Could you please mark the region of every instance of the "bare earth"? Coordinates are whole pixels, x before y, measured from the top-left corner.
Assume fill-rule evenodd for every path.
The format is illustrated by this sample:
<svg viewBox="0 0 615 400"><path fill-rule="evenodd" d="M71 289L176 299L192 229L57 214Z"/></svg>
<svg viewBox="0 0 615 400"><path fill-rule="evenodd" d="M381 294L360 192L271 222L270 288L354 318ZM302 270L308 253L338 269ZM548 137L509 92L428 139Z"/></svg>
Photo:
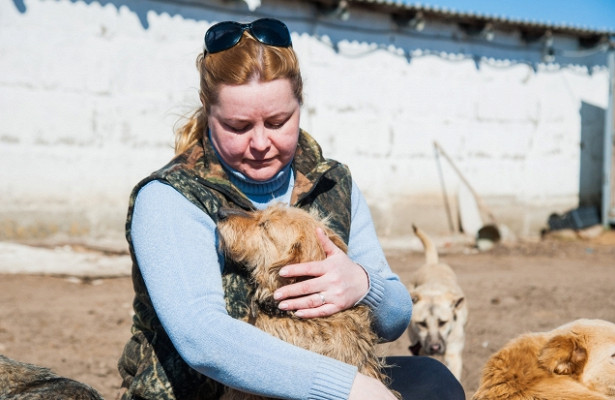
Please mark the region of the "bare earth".
<svg viewBox="0 0 615 400"><path fill-rule="evenodd" d="M557 240L552 238L539 241L501 245L481 254L467 245L445 244L439 246L440 258L453 267L465 292L469 307L469 316L462 383L469 399L477 387L481 368L492 353L518 334L530 331L545 331L577 318L598 318L615 321L615 232L609 231L591 240ZM12 358L49 367L57 373L92 385L108 400L115 399L120 382L116 364L125 343L130 336L132 287L129 277L101 279L79 279L49 276L17 274L0 274L0 353ZM422 252L406 250L387 251L391 267L406 281L410 272L425 260ZM409 355L406 335L395 342L382 347L383 352L396 355Z"/></svg>

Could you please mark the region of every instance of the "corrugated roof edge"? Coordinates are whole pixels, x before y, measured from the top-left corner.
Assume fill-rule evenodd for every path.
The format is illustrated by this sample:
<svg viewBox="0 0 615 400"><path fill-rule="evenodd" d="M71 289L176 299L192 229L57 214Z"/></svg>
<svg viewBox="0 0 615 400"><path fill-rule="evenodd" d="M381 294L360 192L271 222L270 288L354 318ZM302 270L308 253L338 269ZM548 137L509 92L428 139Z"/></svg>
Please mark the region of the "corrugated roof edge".
<svg viewBox="0 0 615 400"><path fill-rule="evenodd" d="M580 36L607 35L611 36L615 34L615 30L605 29L598 29L561 23L541 22L533 20L516 19L495 15L467 12L461 12L456 10L443 7L424 5L419 2L415 3L410 3L399 0L341 0L351 4L367 6L371 8L377 8L389 12L421 11L427 17L446 19L456 19L462 22L492 22L502 27L515 28L513 27L524 28L530 30L544 30L548 29L556 33L565 33ZM324 0L309 0L318 3L339 3L339 1Z"/></svg>

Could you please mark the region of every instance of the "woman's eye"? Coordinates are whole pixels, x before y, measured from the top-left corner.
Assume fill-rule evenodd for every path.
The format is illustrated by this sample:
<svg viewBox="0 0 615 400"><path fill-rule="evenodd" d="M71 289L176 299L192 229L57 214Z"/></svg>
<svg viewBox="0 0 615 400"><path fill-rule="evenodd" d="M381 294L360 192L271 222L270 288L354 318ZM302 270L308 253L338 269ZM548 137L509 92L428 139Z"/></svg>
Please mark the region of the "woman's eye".
<svg viewBox="0 0 615 400"><path fill-rule="evenodd" d="M271 129L279 129L283 127L284 126L284 122L270 122L272 123L267 123L267 127Z"/></svg>
<svg viewBox="0 0 615 400"><path fill-rule="evenodd" d="M226 126L229 131L236 133L243 133L249 130L250 128L250 126L249 125L237 126L228 125Z"/></svg>
<svg viewBox="0 0 615 400"><path fill-rule="evenodd" d="M285 116L279 116L266 122L266 127L270 129L280 129L289 121L292 116L292 113L291 115Z"/></svg>

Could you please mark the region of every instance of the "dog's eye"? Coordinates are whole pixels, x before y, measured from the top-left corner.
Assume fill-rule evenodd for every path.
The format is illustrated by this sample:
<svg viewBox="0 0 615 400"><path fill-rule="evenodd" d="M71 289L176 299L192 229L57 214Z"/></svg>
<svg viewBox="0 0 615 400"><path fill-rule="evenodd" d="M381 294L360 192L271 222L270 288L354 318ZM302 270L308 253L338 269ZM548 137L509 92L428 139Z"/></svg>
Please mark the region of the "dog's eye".
<svg viewBox="0 0 615 400"><path fill-rule="evenodd" d="M448 321L438 320L438 323L439 327L442 327L447 324Z"/></svg>
<svg viewBox="0 0 615 400"><path fill-rule="evenodd" d="M427 327L427 323L425 321L421 321L416 324L419 325L421 327L425 328Z"/></svg>

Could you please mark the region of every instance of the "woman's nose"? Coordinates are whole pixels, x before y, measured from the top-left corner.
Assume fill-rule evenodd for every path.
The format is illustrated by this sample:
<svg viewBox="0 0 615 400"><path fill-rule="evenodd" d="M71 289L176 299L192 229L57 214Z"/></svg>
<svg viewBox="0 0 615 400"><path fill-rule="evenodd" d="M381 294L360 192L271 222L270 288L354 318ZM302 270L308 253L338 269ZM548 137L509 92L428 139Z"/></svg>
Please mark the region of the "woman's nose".
<svg viewBox="0 0 615 400"><path fill-rule="evenodd" d="M254 129L250 144L252 148L258 151L262 151L267 149L270 145L270 141L267 133L265 127L259 127Z"/></svg>

